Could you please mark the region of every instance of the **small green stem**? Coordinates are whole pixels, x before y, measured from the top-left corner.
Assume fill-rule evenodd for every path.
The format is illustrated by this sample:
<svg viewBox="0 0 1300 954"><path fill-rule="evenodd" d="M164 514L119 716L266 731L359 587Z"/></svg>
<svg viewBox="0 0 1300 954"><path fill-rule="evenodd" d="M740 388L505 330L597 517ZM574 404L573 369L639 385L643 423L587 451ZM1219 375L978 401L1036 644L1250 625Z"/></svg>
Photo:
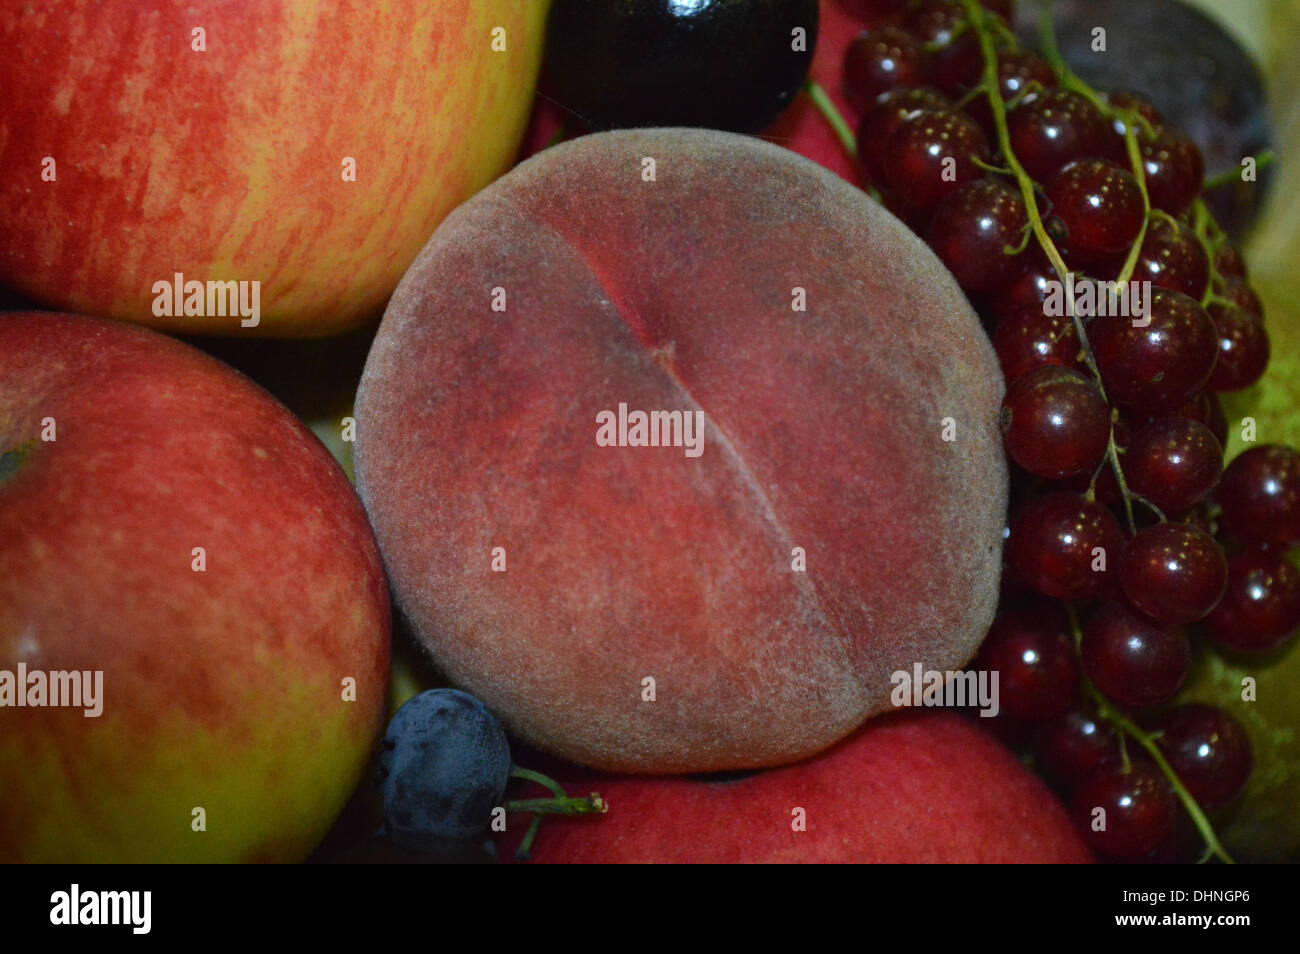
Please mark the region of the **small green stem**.
<svg viewBox="0 0 1300 954"><path fill-rule="evenodd" d="M1033 233L1057 274L1063 286L1067 284L1069 272L1063 258L1048 234L1039 212L1033 180L1018 160L1011 146L1004 102L998 84L996 51L984 19L987 14L975 0L961 0L978 36L984 61L984 74L982 82L994 119L999 148L1019 186ZM1106 399L1104 384L1089 343L1082 317L1077 314L1073 297L1064 294L1066 312L1073 322L1081 348L1081 353L1102 398ZM1135 531L1136 527L1113 432L1108 441L1107 455L1124 500L1130 531ZM1140 243L1140 237L1126 266L1130 277Z"/></svg>
<svg viewBox="0 0 1300 954"><path fill-rule="evenodd" d="M526 860L529 856L543 817L548 815L575 816L590 814L605 814L610 808L596 791L585 797L570 797L559 784L544 774L515 765L511 767L510 777L532 782L545 788L553 794L552 798L520 799L508 801L502 806L507 814L528 813L534 816L524 837L516 851L515 856L517 860Z"/></svg>
<svg viewBox="0 0 1300 954"><path fill-rule="evenodd" d="M1227 185L1240 180L1241 173L1239 169L1228 169L1215 176L1205 180L1202 191L1207 191ZM1266 168L1275 161L1275 154L1270 150L1265 150L1255 157L1256 170Z"/></svg>
<svg viewBox="0 0 1300 954"><path fill-rule="evenodd" d="M567 794L559 784L547 776L541 773L515 765L513 765L510 772L510 777L531 781L549 790L557 797L566 797Z"/></svg>
<svg viewBox="0 0 1300 954"><path fill-rule="evenodd" d="M856 139L849 125L824 89L815 80L808 78L805 89L809 97L828 123L842 144L847 154L853 159L857 160L857 148Z"/></svg>
<svg viewBox="0 0 1300 954"><path fill-rule="evenodd" d="M529 799L508 801L503 806L507 813L527 813L543 815L577 816L587 814L602 814L608 812L608 806L597 792L585 797L573 797L567 796L552 798Z"/></svg>
<svg viewBox="0 0 1300 954"><path fill-rule="evenodd" d="M522 840L515 853L516 860L521 861L527 861L531 856L531 849L540 827L542 816L537 814L532 820Z"/></svg>
<svg viewBox="0 0 1300 954"><path fill-rule="evenodd" d="M1031 229L1064 286L1069 272L1063 258L1048 234L1038 209L1034 183L1012 151L1005 108L998 85L997 59L987 14L976 0L960 0L978 36L985 69L982 82L992 112L1000 149L1020 188ZM1142 224L1116 284L1121 288L1132 279L1151 212L1143 162L1137 136L1139 128L1149 131L1149 125L1136 111L1115 109L1071 72L1060 55L1053 32L1049 4L1040 26L1044 55L1058 75L1062 86L1074 90L1094 104L1108 119L1120 118L1124 122L1126 151L1141 192L1144 209ZM1101 716L1120 731L1121 747L1125 736L1131 737L1150 754L1193 819L1211 855L1232 862L1202 810L1164 758L1155 742L1116 707L1081 673L1082 688ZM1082 320L1070 295L1064 295L1067 313L1073 321L1081 347L1081 354L1104 400L1106 392ZM1132 495L1125 480L1112 427L1106 453L1123 500L1130 532L1136 532ZM1082 634L1075 606L1067 604L1076 650L1081 648ZM1203 225L1208 218L1201 206L1198 210ZM1127 765L1127 750L1120 748Z"/></svg>
<svg viewBox="0 0 1300 954"><path fill-rule="evenodd" d="M1151 211L1150 200L1145 178L1145 168L1137 138L1136 128L1134 124L1125 122L1125 139L1128 156L1134 177L1138 184L1143 204L1143 217L1138 233L1133 242L1123 268L1116 283L1121 287L1131 280L1138 261L1148 225Z"/></svg>
<svg viewBox="0 0 1300 954"><path fill-rule="evenodd" d="M1125 715L1112 706L1102 693L1091 686L1091 697L1100 715L1126 735L1134 739L1150 756L1164 774L1193 821L1206 845L1210 855L1219 857L1224 862L1230 864L1234 861L1220 843L1210 822L1195 799L1182 783L1153 740Z"/></svg>
<svg viewBox="0 0 1300 954"><path fill-rule="evenodd" d="M1192 819L1207 847L1205 858L1216 856L1226 863L1233 863L1233 859L1221 845L1210 821L1164 757L1151 734L1144 731L1114 706L1091 682L1086 675L1080 674L1083 695L1091 701L1099 716L1120 731L1119 741L1121 748L1122 763L1127 771L1129 762L1124 740L1126 736L1132 738L1150 755L1166 778ZM1081 651L1082 631L1076 606L1067 602L1066 609L1076 650Z"/></svg>

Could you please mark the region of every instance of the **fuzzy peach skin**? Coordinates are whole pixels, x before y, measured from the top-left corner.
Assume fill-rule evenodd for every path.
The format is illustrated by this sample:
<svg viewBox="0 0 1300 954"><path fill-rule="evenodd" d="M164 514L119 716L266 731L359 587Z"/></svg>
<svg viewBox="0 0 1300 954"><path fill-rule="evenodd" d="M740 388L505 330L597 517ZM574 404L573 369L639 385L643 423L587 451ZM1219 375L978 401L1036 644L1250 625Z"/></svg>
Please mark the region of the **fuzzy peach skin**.
<svg viewBox="0 0 1300 954"><path fill-rule="evenodd" d="M572 794L597 791L610 807L606 814L575 818L547 817L530 852L533 862L546 863L1089 863L1092 856L1050 789L972 721L948 712L916 710L873 720L860 731L814 759L735 780L604 776L574 771L557 773ZM516 818L500 841L502 857L511 857L528 822ZM796 831L797 809L803 809L803 831Z"/></svg>
<svg viewBox="0 0 1300 954"><path fill-rule="evenodd" d="M532 105L548 0L246 0L194 5L167 0L114 3L69 0L61 3L13 3L0 9L0 200L0 280L45 305L191 333L313 337L342 331L375 318L410 262L446 213L511 166ZM155 315L153 284L180 272L189 280L261 281L261 322L242 328L237 317ZM355 160L355 182L342 179L346 158ZM497 27L504 29L505 51L491 49ZM55 181L42 178L52 158ZM204 51L192 31L202 28Z"/></svg>
<svg viewBox="0 0 1300 954"><path fill-rule="evenodd" d="M102 671L102 714L86 718L82 708L0 708L0 862L291 861L304 859L322 838L358 781L384 715L390 643L389 601L377 547L355 494L318 439L254 383L195 349L150 331L104 320L43 313L0 313L0 529L0 671ZM204 547L205 570L195 571L194 547ZM354 701L346 701L346 679L355 680Z"/></svg>
<svg viewBox="0 0 1300 954"><path fill-rule="evenodd" d="M708 130L637 130L586 136L530 158L447 219L399 285L370 352L358 395L357 476L398 601L435 660L455 683L482 697L513 731L539 747L585 765L639 772L703 771L779 764L823 749L890 704L890 676L896 670L957 668L973 655L995 611L1007 477L996 423L1003 384L991 347L957 285L921 241L863 193L806 159L756 139ZM598 447L597 415L622 403L630 409L704 411L704 453L689 458L680 447ZM492 311L494 288L505 290L506 311ZM644 157L656 160L655 181L643 180ZM504 550L505 572L493 571L493 549ZM794 310L796 287L806 293L807 311ZM806 554L806 572L795 571L797 547Z"/></svg>

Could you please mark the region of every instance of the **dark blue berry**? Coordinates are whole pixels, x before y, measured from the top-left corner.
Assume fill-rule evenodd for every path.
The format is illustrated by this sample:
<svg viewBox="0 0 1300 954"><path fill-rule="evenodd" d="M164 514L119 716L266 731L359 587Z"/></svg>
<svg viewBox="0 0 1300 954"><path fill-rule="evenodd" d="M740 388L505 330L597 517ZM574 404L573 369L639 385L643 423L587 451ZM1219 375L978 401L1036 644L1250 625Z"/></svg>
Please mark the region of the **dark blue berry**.
<svg viewBox="0 0 1300 954"><path fill-rule="evenodd" d="M508 741L497 718L477 698L452 688L425 691L408 701L394 716L380 745L377 778L383 801L386 831L396 844L410 848L429 848L445 840L469 839L484 833L490 823L492 810L500 804L512 768Z"/></svg>

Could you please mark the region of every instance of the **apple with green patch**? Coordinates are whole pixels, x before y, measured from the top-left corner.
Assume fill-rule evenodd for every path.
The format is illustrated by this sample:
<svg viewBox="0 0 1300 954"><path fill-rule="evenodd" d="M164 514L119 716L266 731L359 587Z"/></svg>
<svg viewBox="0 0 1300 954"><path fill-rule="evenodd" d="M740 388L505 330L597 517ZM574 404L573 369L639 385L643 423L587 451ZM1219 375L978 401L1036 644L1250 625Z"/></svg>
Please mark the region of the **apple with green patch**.
<svg viewBox="0 0 1300 954"><path fill-rule="evenodd" d="M10 862L289 861L305 859L324 835L360 778L385 712L390 645L389 600L377 547L356 495L321 443L288 411L249 380L195 349L147 330L98 319L40 313L0 314L0 671L12 676L0 682L0 860Z"/></svg>

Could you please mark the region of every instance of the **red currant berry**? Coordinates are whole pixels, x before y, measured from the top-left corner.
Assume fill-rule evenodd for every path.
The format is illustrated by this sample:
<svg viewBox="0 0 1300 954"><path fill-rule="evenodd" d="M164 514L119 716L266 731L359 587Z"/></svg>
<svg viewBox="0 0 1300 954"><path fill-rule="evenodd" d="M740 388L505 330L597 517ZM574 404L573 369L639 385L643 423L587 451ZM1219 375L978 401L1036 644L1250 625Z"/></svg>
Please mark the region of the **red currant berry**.
<svg viewBox="0 0 1300 954"><path fill-rule="evenodd" d="M1154 218L1148 225L1132 277L1132 281L1150 281L1153 286L1165 288L1185 294L1199 301L1205 293L1209 278L1209 262L1203 246L1195 234L1182 223L1172 223L1162 218ZM1117 279L1123 264L1123 257L1118 257L1108 270L1100 272L1102 277L1112 280Z"/></svg>
<svg viewBox="0 0 1300 954"><path fill-rule="evenodd" d="M1109 462L1104 462L1099 470L1094 484L1092 472L1059 481L1054 484L1054 489L1076 492L1082 494L1092 488L1096 500L1110 507L1118 507L1123 499L1112 466ZM1127 423L1122 418L1112 421L1112 436L1118 452L1122 455L1131 437L1131 432Z"/></svg>
<svg viewBox="0 0 1300 954"><path fill-rule="evenodd" d="M1136 860L1156 850L1169 839L1176 829L1177 805L1171 787L1158 768L1146 762L1134 761L1126 766L1120 763L1107 763L1093 770L1076 788L1071 799L1071 812L1090 847L1099 854L1115 860ZM1096 824L1104 818L1104 826Z"/></svg>
<svg viewBox="0 0 1300 954"><path fill-rule="evenodd" d="M1280 445L1262 445L1243 452L1230 463L1223 474L1216 496L1222 510L1222 524L1228 532L1251 542L1272 543L1289 547L1300 543L1300 450Z"/></svg>
<svg viewBox="0 0 1300 954"><path fill-rule="evenodd" d="M985 135L973 118L963 113L948 109L921 110L909 116L890 137L885 163L886 180L889 186L907 205L919 210L931 210L943 199L965 183L979 179L984 175L975 160L987 161L989 157Z"/></svg>
<svg viewBox="0 0 1300 954"><path fill-rule="evenodd" d="M1224 280L1220 295L1237 306L1259 317L1263 318L1263 308L1261 300L1253 288L1244 279L1229 277Z"/></svg>
<svg viewBox="0 0 1300 954"><path fill-rule="evenodd" d="M993 179L981 179L962 186L939 203L930 226L928 241L932 249L966 291L978 293L993 292L1010 283L1020 268L1020 258L1008 252L1019 246L1028 220L1020 191Z"/></svg>
<svg viewBox="0 0 1300 954"><path fill-rule="evenodd" d="M1201 704L1190 704L1174 708L1156 718L1150 727L1159 733L1156 740L1171 767L1200 807L1207 812L1216 812L1226 807L1243 791L1251 773L1252 753L1248 736L1242 725L1220 708Z"/></svg>
<svg viewBox="0 0 1300 954"><path fill-rule="evenodd" d="M871 179L879 184L885 182L885 161L891 136L909 116L922 109L942 109L949 105L949 101L935 90L925 87L897 89L882 95L872 107L863 114L857 137L859 158Z"/></svg>
<svg viewBox="0 0 1300 954"><path fill-rule="evenodd" d="M1027 50L1011 49L998 53L998 88L1004 103L1016 102L1030 91L1048 89L1056 86L1056 77L1049 64L1037 54ZM965 107L966 111L975 118L988 135L991 142L996 141L996 127L987 95L980 94L973 99ZM975 85L981 77L977 74L970 86Z"/></svg>
<svg viewBox="0 0 1300 954"><path fill-rule="evenodd" d="M1143 707L1163 704L1174 696L1184 681L1190 664L1190 646L1184 633L1175 626L1158 623L1121 603L1108 603L1096 610L1085 626L1080 649L1085 672L1099 690L1124 707Z"/></svg>
<svg viewBox="0 0 1300 954"><path fill-rule="evenodd" d="M1227 421L1220 402L1216 395L1209 391L1202 391L1178 410L1175 416L1186 417L1203 424L1211 430L1221 447L1227 447Z"/></svg>
<svg viewBox="0 0 1300 954"><path fill-rule="evenodd" d="M1028 721L1040 721L1063 712L1070 704L1078 683L1078 668L1073 644L1058 613L1027 610L1006 611L996 618L981 648L975 669L997 673L1000 709L1012 718Z"/></svg>
<svg viewBox="0 0 1300 954"><path fill-rule="evenodd" d="M1271 354L1270 340L1261 317L1234 305L1226 305L1215 302L1207 310L1215 326L1219 341L1219 350L1214 370L1207 386L1217 392L1237 391L1250 386L1260 379L1267 367Z"/></svg>
<svg viewBox="0 0 1300 954"><path fill-rule="evenodd" d="M1281 554L1271 551L1249 549L1234 554L1228 561L1228 584L1224 597L1205 620L1205 627L1214 641L1231 650L1246 652L1261 652L1276 648L1289 640L1300 627L1300 571Z"/></svg>
<svg viewBox="0 0 1300 954"><path fill-rule="evenodd" d="M958 0L922 0L913 2L902 18L902 26L922 44L937 47L948 45L959 32L965 32L965 12Z"/></svg>
<svg viewBox="0 0 1300 954"><path fill-rule="evenodd" d="M1147 190L1151 207L1163 210L1174 216L1179 215L1189 207L1202 189L1204 174L1203 158L1199 149L1188 137L1168 127L1162 127L1154 137L1142 136L1139 143L1145 172Z"/></svg>
<svg viewBox="0 0 1300 954"><path fill-rule="evenodd" d="M1123 550L1120 566L1120 585L1128 601L1144 614L1162 623L1184 624L1203 619L1222 598L1227 584L1228 568L1222 549L1209 534L1197 527L1179 523L1159 523L1140 530Z"/></svg>
<svg viewBox="0 0 1300 954"><path fill-rule="evenodd" d="M1012 382L1004 398L1000 422L1007 453L1024 469L1040 477L1058 479L1094 471L1107 450L1111 424L1110 409L1093 382L1077 371L1054 365L1044 365L1030 370Z"/></svg>
<svg viewBox="0 0 1300 954"><path fill-rule="evenodd" d="M1077 369L1081 350L1073 321L1070 317L1045 315L1040 304L1021 307L1001 318L995 328L992 339L1006 381L1014 382L1031 369L1043 365L1055 365Z"/></svg>
<svg viewBox="0 0 1300 954"><path fill-rule="evenodd" d="M843 90L852 108L862 111L870 108L880 94L896 88L915 86L921 79L921 50L915 39L907 32L897 27L887 26L875 30L863 31L853 41L845 54L843 72Z"/></svg>
<svg viewBox="0 0 1300 954"><path fill-rule="evenodd" d="M1051 203L1053 216L1064 225L1067 247L1081 260L1098 259L1121 253L1130 247L1141 228L1145 215L1141 192L1133 176L1107 159L1073 160L1051 178L1046 187L1046 194Z"/></svg>
<svg viewBox="0 0 1300 954"><path fill-rule="evenodd" d="M873 20L891 15L898 12L907 4L907 0L839 0L840 4L850 16L866 21Z"/></svg>
<svg viewBox="0 0 1300 954"><path fill-rule="evenodd" d="M925 80L945 93L955 94L977 82L982 66L982 56L977 38L967 24L965 11L960 3L949 0L924 0L907 11L903 19L903 27L911 33L925 50Z"/></svg>
<svg viewBox="0 0 1300 954"><path fill-rule="evenodd" d="M1015 49L1003 51L998 54L998 72L1000 93L1004 101L1009 101L1038 87L1044 90L1056 87L1056 76L1049 63L1042 57L1030 50Z"/></svg>
<svg viewBox="0 0 1300 954"><path fill-rule="evenodd" d="M1120 405L1145 409L1151 412L1173 411L1188 401L1207 383L1212 373L1218 350L1218 339L1212 320L1198 302L1188 296L1162 288L1151 288L1145 319L1110 317L1094 319L1088 327L1088 336L1109 397Z"/></svg>
<svg viewBox="0 0 1300 954"><path fill-rule="evenodd" d="M1067 788L1074 788L1089 774L1101 765L1119 759L1118 739L1106 724L1077 709L1071 709L1042 726L1035 744L1038 765L1050 779Z"/></svg>
<svg viewBox="0 0 1300 954"><path fill-rule="evenodd" d="M1059 278L1054 268L1032 240L1026 251L1017 258L1021 265L1021 270L1009 286L994 297L991 305L993 313L1000 319L1007 315L1031 308L1042 313L1046 301Z"/></svg>
<svg viewBox="0 0 1300 954"><path fill-rule="evenodd" d="M1153 421L1139 428L1134 434L1124 456L1123 467L1127 482L1131 490L1148 500L1167 514L1184 511L1203 500L1215 486L1223 470L1223 448L1211 430L1203 424L1187 417L1170 417Z"/></svg>
<svg viewBox="0 0 1300 954"><path fill-rule="evenodd" d="M1153 127L1163 126L1164 122L1163 116L1159 112L1150 102L1130 92L1124 91L1118 91L1107 94L1106 98L1109 104L1117 109L1136 112ZM1122 118L1116 117L1113 123L1114 129L1122 138L1125 134L1127 126Z"/></svg>
<svg viewBox="0 0 1300 954"><path fill-rule="evenodd" d="M1123 539L1119 526L1111 512L1101 504L1070 493L1050 493L1026 505L1012 524L1007 544L1008 559L1017 572L1040 592L1057 599L1080 600L1098 595L1111 580L1110 566L1118 558Z"/></svg>
<svg viewBox="0 0 1300 954"><path fill-rule="evenodd" d="M1030 176L1041 183L1047 181L1065 165L1072 161L1098 155L1102 147L1106 130L1106 120L1092 103L1074 91L1052 88L1028 95L1009 112L1007 119L1009 139L1013 152Z"/></svg>
<svg viewBox="0 0 1300 954"><path fill-rule="evenodd" d="M1214 261L1214 268L1221 275L1227 277L1235 277L1243 280L1247 279L1247 268L1244 260L1239 250L1230 244L1225 243L1215 252Z"/></svg>

